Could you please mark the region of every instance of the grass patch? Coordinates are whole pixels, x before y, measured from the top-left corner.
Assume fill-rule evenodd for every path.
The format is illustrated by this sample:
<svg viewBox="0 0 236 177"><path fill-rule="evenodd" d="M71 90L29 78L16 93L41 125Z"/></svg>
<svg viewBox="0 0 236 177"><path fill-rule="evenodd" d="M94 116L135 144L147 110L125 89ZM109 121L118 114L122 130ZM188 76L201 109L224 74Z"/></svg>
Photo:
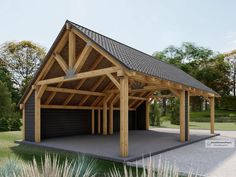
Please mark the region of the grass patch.
<svg viewBox="0 0 236 177"><path fill-rule="evenodd" d="M63 151L52 150L44 148L36 147L28 145L19 145L14 142L16 140L22 139L22 133L19 131L14 131L12 132L0 132L0 165L6 160L10 158L21 158L19 159L27 162L28 161L32 161L34 156L38 163L40 163L41 159L45 157L45 154L55 154L59 156L62 162L67 158L67 159L72 160L76 160L78 156L79 155L75 153L71 153ZM114 165L119 169L123 169L123 164L104 160L96 159L96 172L99 174L107 173L110 169L114 167Z"/></svg>
<svg viewBox="0 0 236 177"><path fill-rule="evenodd" d="M215 130L236 130L236 112L234 111L220 110L216 110L215 113ZM198 129L209 130L210 128L210 115L209 111L203 111L199 112L191 112L190 115L190 125L189 123L190 129ZM161 117L161 127L166 128L179 128L179 125L175 125L170 123L170 114L166 114L168 115Z"/></svg>
<svg viewBox="0 0 236 177"><path fill-rule="evenodd" d="M221 110L216 110L215 113L215 122L236 122L236 113L235 111ZM194 122L209 122L210 118L210 114L209 109L208 111L194 112L190 112L190 120Z"/></svg>
<svg viewBox="0 0 236 177"><path fill-rule="evenodd" d="M235 132L236 128L236 123L229 122L227 123L215 123L215 130L234 130ZM208 122L190 122L189 127L190 125L190 129L196 129L209 130L210 128L210 123ZM179 125L175 125L170 123L170 121L164 121L161 123L161 127L164 128L179 128Z"/></svg>

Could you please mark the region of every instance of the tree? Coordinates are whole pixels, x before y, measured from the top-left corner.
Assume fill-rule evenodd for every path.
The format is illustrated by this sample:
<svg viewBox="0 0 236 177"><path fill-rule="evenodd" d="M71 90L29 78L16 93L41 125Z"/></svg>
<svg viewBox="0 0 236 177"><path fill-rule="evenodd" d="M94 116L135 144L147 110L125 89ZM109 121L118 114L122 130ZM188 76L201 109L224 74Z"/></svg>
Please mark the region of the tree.
<svg viewBox="0 0 236 177"><path fill-rule="evenodd" d="M225 58L225 60L229 63L230 67L230 68L232 83L233 96L236 97L236 50L233 50L232 52L224 54Z"/></svg>
<svg viewBox="0 0 236 177"><path fill-rule="evenodd" d="M0 111L0 131L18 130L19 130L21 125L20 121L19 116L15 110L14 112L14 107L11 102L11 95L7 87L7 84L0 81Z"/></svg>
<svg viewBox="0 0 236 177"><path fill-rule="evenodd" d="M15 86L22 92L23 92L30 79L31 79L40 65L42 60L45 56L45 49L42 47L30 41L23 41L19 42L7 42L3 44L0 48L0 61L2 65L5 65L7 69L10 73L12 77L12 80Z"/></svg>
<svg viewBox="0 0 236 177"><path fill-rule="evenodd" d="M0 113L0 131L7 131L8 129L8 118L10 117L11 109L11 96L9 91L5 83L4 83L0 81L0 110L1 110Z"/></svg>
<svg viewBox="0 0 236 177"><path fill-rule="evenodd" d="M195 78L199 80L209 87L211 88L220 94L220 95L225 96L230 94L231 87L230 72L230 67L228 63L224 61L224 56L219 54L215 58L208 60L208 65L204 66L206 67L201 67L196 73Z"/></svg>
<svg viewBox="0 0 236 177"><path fill-rule="evenodd" d="M158 103L156 99L154 99L153 103L151 105L150 120L151 125L154 126L160 126L160 111Z"/></svg>
<svg viewBox="0 0 236 177"><path fill-rule="evenodd" d="M171 115L170 119L171 117L171 124L180 125L180 122L179 118L180 114L180 106L179 99L175 98L170 98L170 103Z"/></svg>
<svg viewBox="0 0 236 177"><path fill-rule="evenodd" d="M173 45L168 47L162 51L158 52L155 52L153 55L155 58L166 62L176 66L194 77L197 67L203 67L208 63L208 59L214 57L215 55L213 51L209 49L195 45L194 43L186 42L185 42L179 47L173 46Z"/></svg>
<svg viewBox="0 0 236 177"><path fill-rule="evenodd" d="M14 103L15 103L19 100L20 96L19 97L18 89L16 89L13 85L13 83L11 79L11 75L9 71L7 70L5 66L1 66L0 64L0 81L1 81L6 84L7 87L11 94L11 98Z"/></svg>
<svg viewBox="0 0 236 177"><path fill-rule="evenodd" d="M229 63L225 61L225 55L219 54L207 48L195 45L194 43L185 42L179 47L171 46L167 48L162 51L154 53L154 57L158 59L162 60L176 66L197 79L223 96L230 94L231 86L230 71L230 67ZM192 105L192 110L198 110L202 107L198 104L202 104L203 100L199 97L195 97L194 99L190 99L194 102Z"/></svg>

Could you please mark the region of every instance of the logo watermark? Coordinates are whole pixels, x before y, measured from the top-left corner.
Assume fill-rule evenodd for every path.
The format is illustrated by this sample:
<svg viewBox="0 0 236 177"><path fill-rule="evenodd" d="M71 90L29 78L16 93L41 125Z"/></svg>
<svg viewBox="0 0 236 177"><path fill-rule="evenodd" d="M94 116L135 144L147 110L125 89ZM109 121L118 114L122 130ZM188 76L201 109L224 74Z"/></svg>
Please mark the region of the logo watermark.
<svg viewBox="0 0 236 177"><path fill-rule="evenodd" d="M219 140L205 140L205 147L208 148L234 148L235 146L235 140L233 139L223 139Z"/></svg>

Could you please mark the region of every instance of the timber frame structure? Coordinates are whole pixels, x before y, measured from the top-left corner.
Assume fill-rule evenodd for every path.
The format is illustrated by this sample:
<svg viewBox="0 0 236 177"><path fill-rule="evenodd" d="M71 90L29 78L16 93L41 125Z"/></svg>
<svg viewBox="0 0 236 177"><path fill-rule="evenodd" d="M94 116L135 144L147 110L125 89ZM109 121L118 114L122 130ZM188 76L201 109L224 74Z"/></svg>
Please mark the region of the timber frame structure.
<svg viewBox="0 0 236 177"><path fill-rule="evenodd" d="M180 142L189 141L189 96L201 96L209 101L211 110L210 115L210 132L214 134L214 98L219 96L218 94L190 76L178 69L168 64L152 59L152 57L118 42L67 20L65 24L47 55L42 65L23 96L20 102L23 118L23 128L24 140L38 142L47 137L47 133L54 128L52 125L45 130L44 127L52 116L49 111L55 112L62 110L89 110L89 117L90 121L85 123L89 128L91 134L113 134L115 122L113 117L118 114L119 118L120 144L120 155L124 157L128 156L128 145L129 117L132 111L137 111L140 107L144 107L144 119L142 129L149 130L149 105L151 101L157 97L178 97L180 100ZM171 94L162 96L157 96L157 92L162 90L169 90ZM156 68L150 70L150 72L146 72L151 65L156 65ZM83 112L82 115L84 122L88 113ZM55 121L59 113L53 114ZM150 64L145 66L145 61ZM47 114L48 118L43 118ZM89 133L86 129L85 133ZM133 57L128 56L133 54ZM143 61L139 60L141 57Z"/></svg>

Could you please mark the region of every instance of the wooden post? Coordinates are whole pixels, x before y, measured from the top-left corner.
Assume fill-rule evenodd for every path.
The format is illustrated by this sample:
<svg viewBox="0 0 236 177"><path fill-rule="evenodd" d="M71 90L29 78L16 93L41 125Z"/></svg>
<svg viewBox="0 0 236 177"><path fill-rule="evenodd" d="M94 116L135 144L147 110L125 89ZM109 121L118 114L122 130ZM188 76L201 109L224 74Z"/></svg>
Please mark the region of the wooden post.
<svg viewBox="0 0 236 177"><path fill-rule="evenodd" d="M185 109L185 112L184 110L185 116L184 114L185 118L185 141L189 141L189 114L190 116L189 111L190 110L189 107L190 107L189 104L189 92L187 91L185 91L185 98L184 102L185 106L184 105Z"/></svg>
<svg viewBox="0 0 236 177"><path fill-rule="evenodd" d="M92 122L91 120L92 126L92 134L94 134L94 109L92 109Z"/></svg>
<svg viewBox="0 0 236 177"><path fill-rule="evenodd" d="M149 119L150 119L149 117L150 113L149 115L150 110L149 103L147 99L146 104L146 130L149 130Z"/></svg>
<svg viewBox="0 0 236 177"><path fill-rule="evenodd" d="M127 157L128 155L128 77L126 76L121 76L120 79L120 155L123 157Z"/></svg>
<svg viewBox="0 0 236 177"><path fill-rule="evenodd" d="M183 142L185 141L185 91L181 91L180 96L180 141Z"/></svg>
<svg viewBox="0 0 236 177"><path fill-rule="evenodd" d="M113 104L110 104L109 109L109 134L112 135L113 133Z"/></svg>
<svg viewBox="0 0 236 177"><path fill-rule="evenodd" d="M20 104L20 110L22 110L22 137L24 141L25 139L25 104Z"/></svg>
<svg viewBox="0 0 236 177"><path fill-rule="evenodd" d="M41 103L41 99L42 98L38 97L38 89L35 89L35 142L38 143L41 141L41 109L40 107Z"/></svg>
<svg viewBox="0 0 236 177"><path fill-rule="evenodd" d="M98 112L98 134L102 133L101 132L101 111L99 107Z"/></svg>
<svg viewBox="0 0 236 177"><path fill-rule="evenodd" d="M73 68L75 63L76 51L75 52L76 48L76 39L75 35L71 30L69 33L69 68L71 69Z"/></svg>
<svg viewBox="0 0 236 177"><path fill-rule="evenodd" d="M214 97L210 97L209 99L210 107L210 133L213 134L214 134L214 129L215 115L215 102Z"/></svg>
<svg viewBox="0 0 236 177"><path fill-rule="evenodd" d="M107 103L105 100L103 103L103 135L107 135Z"/></svg>
<svg viewBox="0 0 236 177"><path fill-rule="evenodd" d="M190 130L189 126L190 122L190 94L188 91L188 142L190 139Z"/></svg>

